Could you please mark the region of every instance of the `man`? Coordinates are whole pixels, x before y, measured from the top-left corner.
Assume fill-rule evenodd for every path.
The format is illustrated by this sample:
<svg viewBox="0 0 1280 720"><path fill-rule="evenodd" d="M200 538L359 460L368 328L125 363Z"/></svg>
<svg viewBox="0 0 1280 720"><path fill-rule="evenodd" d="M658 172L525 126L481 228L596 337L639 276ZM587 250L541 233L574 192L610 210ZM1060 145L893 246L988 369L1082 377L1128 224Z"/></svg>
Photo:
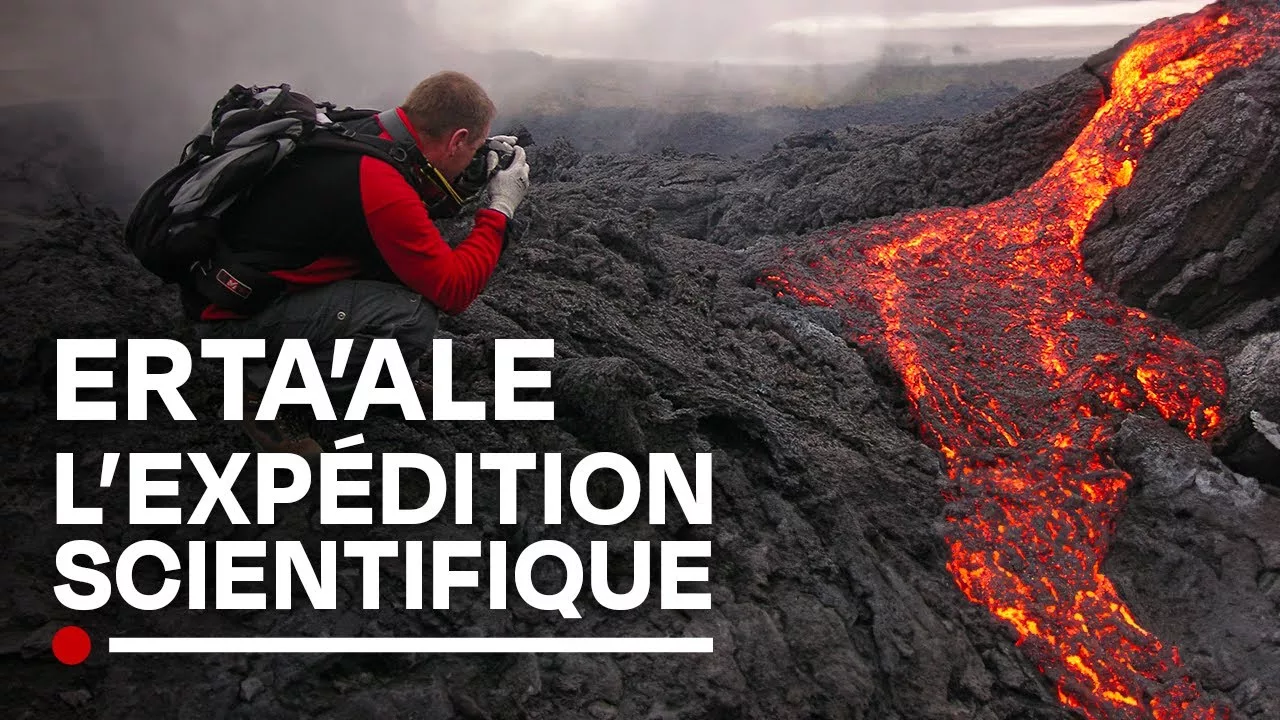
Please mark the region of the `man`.
<svg viewBox="0 0 1280 720"><path fill-rule="evenodd" d="M435 226L422 196L396 166L370 155L317 148L300 150L287 157L252 193L233 207L221 228L225 245L238 261L285 281L286 293L250 318L207 303L189 290L183 293L188 312L198 318L198 333L208 338L265 338L270 362L287 338L307 338L339 414L353 391L373 339L395 338L410 367L430 346L440 312L455 314L467 309L485 287L503 250L508 223L527 192L529 172L524 150L508 137L498 138L513 155L511 165L493 175L487 187L491 202L475 214L474 230L455 248L450 248ZM474 80L458 72L441 72L417 84L401 107L371 119L363 130L391 140L411 138L414 147L446 181L454 184L486 142L496 110L492 101ZM317 456L322 450L300 423L255 421L256 406L269 375L269 362L246 368L245 432L263 451ZM352 338L353 345L340 378L330 377L335 339ZM491 152L490 167L499 158Z"/></svg>

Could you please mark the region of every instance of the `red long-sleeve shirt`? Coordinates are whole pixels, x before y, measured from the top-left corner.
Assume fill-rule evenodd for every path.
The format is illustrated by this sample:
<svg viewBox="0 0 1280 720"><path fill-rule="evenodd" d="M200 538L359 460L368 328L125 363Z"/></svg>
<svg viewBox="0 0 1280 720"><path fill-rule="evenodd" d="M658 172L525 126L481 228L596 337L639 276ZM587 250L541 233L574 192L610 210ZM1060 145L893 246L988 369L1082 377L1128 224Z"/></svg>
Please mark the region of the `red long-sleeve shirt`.
<svg viewBox="0 0 1280 720"><path fill-rule="evenodd" d="M362 203L370 234L378 251L399 280L446 313L455 314L463 311L473 302L486 285L497 263L507 222L506 215L496 210L480 210L476 215L474 228L468 237L454 249L443 239L417 195L396 170L381 161L366 157L361 164Z"/></svg>

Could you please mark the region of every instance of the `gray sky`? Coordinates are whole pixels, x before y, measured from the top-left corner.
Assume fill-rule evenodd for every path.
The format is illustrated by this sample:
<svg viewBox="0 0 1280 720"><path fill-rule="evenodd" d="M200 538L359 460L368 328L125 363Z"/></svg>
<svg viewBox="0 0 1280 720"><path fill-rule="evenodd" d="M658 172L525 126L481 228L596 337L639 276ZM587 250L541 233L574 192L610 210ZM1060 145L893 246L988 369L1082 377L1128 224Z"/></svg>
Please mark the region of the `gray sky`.
<svg viewBox="0 0 1280 720"><path fill-rule="evenodd" d="M1079 55L1107 47L1153 19L1197 10L1207 4L1202 0L489 0L479 11L473 3L402 0L411 13L425 25L470 38L472 47L485 50L520 49L565 57L800 63L846 62L875 57L886 44L914 44L949 48L960 43L976 54L1002 57Z"/></svg>
<svg viewBox="0 0 1280 720"><path fill-rule="evenodd" d="M121 0L9 0L0 30L0 105L63 99L75 101L114 158L143 177L165 167L208 115L210 105L233 83L269 84L287 81L316 97L375 108L399 102L417 80L446 67L472 73L506 112L546 105L544 96L573 95L583 83L611 84L611 77L557 75L535 57L492 54L497 51L530 51L558 57L811 64L926 56L935 62L992 60L1013 57L1078 57L1111 46L1154 18L1198 10L1200 0L483 0ZM701 94L709 81L703 68L649 65L617 82L626 101L655 102L671 90L672 75L682 96ZM779 83L775 73L732 72L735 84ZM845 69L828 80L842 86L856 80L856 70Z"/></svg>
<svg viewBox="0 0 1280 720"><path fill-rule="evenodd" d="M1084 55L1111 45L1155 18L1195 11L1205 0L484 0L369 0L353 3L336 0L136 0L116 4L105 0L12 0L0 40L0 69L56 64L91 70L96 58L130 53L136 57L172 42L196 50L219 45L236 65L245 53L259 59L254 65L278 64L292 70L300 47L317 56L330 47L344 64L359 66L367 55L447 58L468 51L526 50L559 57L806 64L850 62L878 57L886 46L919 46L945 61L946 52L962 44L969 52L965 60ZM155 58L160 64L178 61L167 48Z"/></svg>

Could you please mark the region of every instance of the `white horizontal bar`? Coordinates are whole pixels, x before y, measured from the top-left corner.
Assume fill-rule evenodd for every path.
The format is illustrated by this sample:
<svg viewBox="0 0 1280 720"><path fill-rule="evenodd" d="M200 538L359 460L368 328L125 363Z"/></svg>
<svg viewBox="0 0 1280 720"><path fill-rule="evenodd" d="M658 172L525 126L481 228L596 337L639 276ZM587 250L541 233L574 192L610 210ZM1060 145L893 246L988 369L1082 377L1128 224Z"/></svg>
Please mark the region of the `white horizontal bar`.
<svg viewBox="0 0 1280 720"><path fill-rule="evenodd" d="M335 441L334 444L335 449L342 450L363 444L365 441L362 433L343 438Z"/></svg>
<svg viewBox="0 0 1280 720"><path fill-rule="evenodd" d="M629 638L455 638L251 637L173 637L129 638L113 637L108 639L108 651L114 653L359 653L713 653L713 638L662 637L658 638L633 637Z"/></svg>

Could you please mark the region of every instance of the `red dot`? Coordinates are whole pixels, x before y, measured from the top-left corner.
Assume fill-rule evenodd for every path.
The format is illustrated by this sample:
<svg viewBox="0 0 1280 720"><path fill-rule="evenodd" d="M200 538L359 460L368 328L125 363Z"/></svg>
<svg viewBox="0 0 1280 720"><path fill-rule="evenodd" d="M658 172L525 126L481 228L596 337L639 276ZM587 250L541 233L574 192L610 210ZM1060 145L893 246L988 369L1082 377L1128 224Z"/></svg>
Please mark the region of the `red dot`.
<svg viewBox="0 0 1280 720"><path fill-rule="evenodd" d="M52 651L56 658L65 665L79 665L90 655L91 641L89 636L82 628L75 626L67 626L56 632L52 641Z"/></svg>

